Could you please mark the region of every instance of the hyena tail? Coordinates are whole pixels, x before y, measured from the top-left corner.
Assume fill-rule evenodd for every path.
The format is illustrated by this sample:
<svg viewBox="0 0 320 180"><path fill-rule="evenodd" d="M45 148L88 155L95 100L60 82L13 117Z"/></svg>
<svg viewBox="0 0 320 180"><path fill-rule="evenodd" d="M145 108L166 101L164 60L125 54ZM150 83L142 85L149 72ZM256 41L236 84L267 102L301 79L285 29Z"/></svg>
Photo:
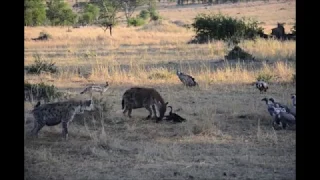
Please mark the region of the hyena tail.
<svg viewBox="0 0 320 180"><path fill-rule="evenodd" d="M124 109L124 99L122 99L122 109Z"/></svg>

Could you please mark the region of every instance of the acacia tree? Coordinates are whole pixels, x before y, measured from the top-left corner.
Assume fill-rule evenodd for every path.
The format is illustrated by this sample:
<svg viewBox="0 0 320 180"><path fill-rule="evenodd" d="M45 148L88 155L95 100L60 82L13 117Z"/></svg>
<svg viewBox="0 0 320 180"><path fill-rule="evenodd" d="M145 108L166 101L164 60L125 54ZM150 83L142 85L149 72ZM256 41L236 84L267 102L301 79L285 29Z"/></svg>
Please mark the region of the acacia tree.
<svg viewBox="0 0 320 180"><path fill-rule="evenodd" d="M77 16L72 10L70 6L66 3L60 0L51 0L46 2L48 7L46 14L47 12L47 17L50 21L53 26L62 25L72 25L75 21Z"/></svg>
<svg viewBox="0 0 320 180"><path fill-rule="evenodd" d="M121 11L122 5L122 1L120 0L90 0L90 3L94 4L98 6L100 10L100 14L96 23L98 25L106 32L107 29L110 28L110 34L112 37L112 26L114 26L118 17L117 18L117 13Z"/></svg>
<svg viewBox="0 0 320 180"><path fill-rule="evenodd" d="M120 11L122 7L122 1L120 0L90 0L91 3L96 5L99 7L100 11L100 17L99 15L98 19L106 19L110 23L115 24L117 18L117 13L120 12Z"/></svg>
<svg viewBox="0 0 320 180"><path fill-rule="evenodd" d="M128 21L131 17L138 6L141 6L146 4L150 1L148 0L122 0L122 7L124 11L127 22L128 22Z"/></svg>
<svg viewBox="0 0 320 180"><path fill-rule="evenodd" d="M44 22L46 18L45 4L44 0L25 0L24 7L24 11L25 23L24 21L25 26L31 26L42 25Z"/></svg>
<svg viewBox="0 0 320 180"><path fill-rule="evenodd" d="M84 24L91 24L98 18L100 10L96 5L92 4L87 4L84 8L82 15L80 16L79 23Z"/></svg>

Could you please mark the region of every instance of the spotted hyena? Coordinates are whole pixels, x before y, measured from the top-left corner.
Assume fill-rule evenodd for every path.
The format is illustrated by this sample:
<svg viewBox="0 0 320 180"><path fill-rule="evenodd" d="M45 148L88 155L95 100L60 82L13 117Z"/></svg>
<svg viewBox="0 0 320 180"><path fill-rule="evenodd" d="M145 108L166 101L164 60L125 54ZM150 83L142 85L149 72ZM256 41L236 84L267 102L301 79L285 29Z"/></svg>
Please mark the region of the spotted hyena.
<svg viewBox="0 0 320 180"><path fill-rule="evenodd" d="M31 133L37 137L39 132L45 125L48 126L54 126L59 124L62 123L62 134L65 139L69 138L68 137L68 126L69 124L73 119L76 114L82 114L85 110L88 111L93 110L93 103L92 99L88 100L71 100L60 102L50 103L41 105L39 101L32 111L32 113L35 119L34 122L34 127Z"/></svg>
<svg viewBox="0 0 320 180"><path fill-rule="evenodd" d="M152 110L154 114L153 119L156 119L156 122L161 121L163 118L166 111L166 107L168 103L169 102L164 102L164 101L160 94L155 89L151 88L138 87L134 87L125 91L124 95L123 93L122 104L123 113L124 115L127 111L128 112L128 116L131 118L132 109L145 108L149 111L149 115L145 119L150 119L152 115ZM157 117L156 112L157 110L159 114L159 117Z"/></svg>

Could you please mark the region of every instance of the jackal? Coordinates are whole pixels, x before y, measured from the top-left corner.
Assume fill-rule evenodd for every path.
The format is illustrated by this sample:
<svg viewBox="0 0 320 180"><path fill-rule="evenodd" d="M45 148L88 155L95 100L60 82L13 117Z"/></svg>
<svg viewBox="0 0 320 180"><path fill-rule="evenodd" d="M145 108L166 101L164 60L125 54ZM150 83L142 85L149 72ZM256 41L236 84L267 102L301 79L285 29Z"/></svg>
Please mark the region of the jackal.
<svg viewBox="0 0 320 180"><path fill-rule="evenodd" d="M79 94L90 93L92 97L93 92L99 92L100 94L101 95L109 89L109 82L108 84L107 80L104 86L94 85L88 86L81 92L79 92L81 93Z"/></svg>
<svg viewBox="0 0 320 180"><path fill-rule="evenodd" d="M68 128L69 124L73 119L76 114L82 114L85 110L89 111L93 109L93 103L92 99L88 100L71 100L60 102L50 103L41 105L39 101L36 105L35 105L33 110L31 111L35 119L34 122L34 127L31 132L31 133L37 137L39 132L45 125L50 126L54 126L59 124L62 123L62 134L65 139L69 138L68 137Z"/></svg>
<svg viewBox="0 0 320 180"><path fill-rule="evenodd" d="M128 110L128 116L131 118L132 109L145 108L149 111L149 115L145 119L150 119L152 115L152 110L154 114L153 119L156 119L156 122L161 121L164 116L168 102L164 102L164 101L160 94L155 89L151 88L138 87L134 87L125 91L124 95L123 93L122 104L123 114L125 114ZM157 110L159 113L159 117L157 117L156 112Z"/></svg>

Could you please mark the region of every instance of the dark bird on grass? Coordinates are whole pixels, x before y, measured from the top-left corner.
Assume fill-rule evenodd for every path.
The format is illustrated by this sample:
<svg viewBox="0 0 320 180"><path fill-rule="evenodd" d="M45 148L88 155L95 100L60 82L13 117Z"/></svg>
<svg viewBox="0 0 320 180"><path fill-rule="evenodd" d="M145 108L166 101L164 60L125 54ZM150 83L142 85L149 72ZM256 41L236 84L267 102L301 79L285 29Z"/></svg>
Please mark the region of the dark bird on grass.
<svg viewBox="0 0 320 180"><path fill-rule="evenodd" d="M267 92L268 88L268 85L265 81L259 80L258 81L254 83L257 89L259 89L260 93Z"/></svg>
<svg viewBox="0 0 320 180"><path fill-rule="evenodd" d="M288 125L290 126L295 124L296 123L296 119L294 115L290 113L284 112L279 112L274 118L274 125L273 123L274 127L276 125L281 126L285 130Z"/></svg>
<svg viewBox="0 0 320 180"><path fill-rule="evenodd" d="M267 109L269 113L272 118L270 121L270 124L274 126L275 125L275 121L278 114L282 111L287 111L283 108L279 107L275 107L275 106L268 98L264 98L260 101L265 101L267 106Z"/></svg>
<svg viewBox="0 0 320 180"><path fill-rule="evenodd" d="M198 86L198 84L192 76L185 74L179 71L176 72L178 73L176 73L181 82L186 86L190 87L193 86Z"/></svg>
<svg viewBox="0 0 320 180"><path fill-rule="evenodd" d="M264 98L263 97L262 101L265 101L268 106L268 111L269 113L273 118L272 124L274 127L279 126L277 127L281 126L284 129L286 129L287 125L290 125L295 124L296 119L295 117L287 106L282 105L279 103L275 102L273 98L268 98L270 99Z"/></svg>
<svg viewBox="0 0 320 180"><path fill-rule="evenodd" d="M274 103L274 106L278 108L282 108L286 111L284 112L288 112L289 114L290 110L287 106L282 104L278 102L275 102L274 98L269 98L269 100L273 105Z"/></svg>
<svg viewBox="0 0 320 180"><path fill-rule="evenodd" d="M165 120L169 121L173 121L175 123L180 122L178 123L182 122L187 121L185 120L187 119L183 118L177 114L172 112L172 106L166 106L171 109L169 113L169 115L165 116Z"/></svg>
<svg viewBox="0 0 320 180"><path fill-rule="evenodd" d="M260 101L265 101L267 106L267 109L270 115L273 117L279 113L280 112L280 108L276 108L274 104L269 100L266 98L264 98Z"/></svg>

